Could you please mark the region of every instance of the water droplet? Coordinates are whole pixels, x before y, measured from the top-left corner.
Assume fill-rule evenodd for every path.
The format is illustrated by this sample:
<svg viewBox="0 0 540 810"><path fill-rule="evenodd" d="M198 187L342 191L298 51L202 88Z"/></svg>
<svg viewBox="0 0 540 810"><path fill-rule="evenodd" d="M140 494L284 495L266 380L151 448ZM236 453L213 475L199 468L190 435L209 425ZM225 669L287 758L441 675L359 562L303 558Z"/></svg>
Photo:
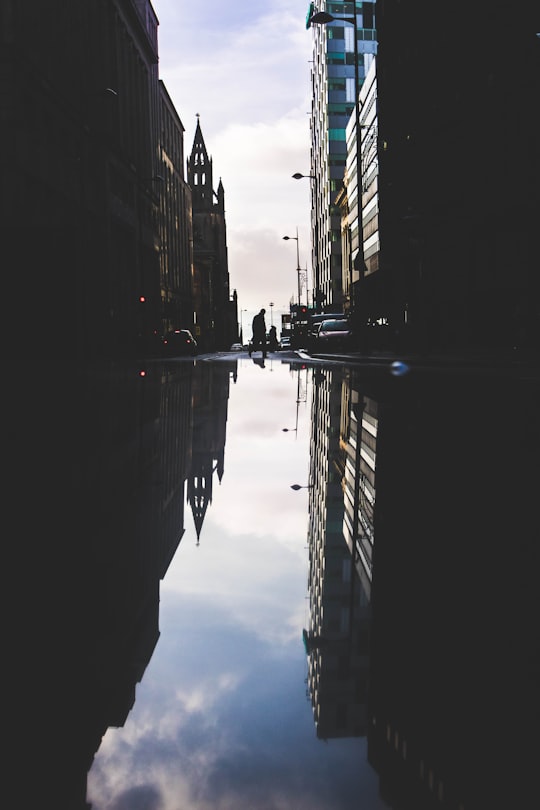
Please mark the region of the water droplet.
<svg viewBox="0 0 540 810"><path fill-rule="evenodd" d="M410 367L406 363L399 361L394 361L391 365L391 374L395 376L403 376L410 371Z"/></svg>

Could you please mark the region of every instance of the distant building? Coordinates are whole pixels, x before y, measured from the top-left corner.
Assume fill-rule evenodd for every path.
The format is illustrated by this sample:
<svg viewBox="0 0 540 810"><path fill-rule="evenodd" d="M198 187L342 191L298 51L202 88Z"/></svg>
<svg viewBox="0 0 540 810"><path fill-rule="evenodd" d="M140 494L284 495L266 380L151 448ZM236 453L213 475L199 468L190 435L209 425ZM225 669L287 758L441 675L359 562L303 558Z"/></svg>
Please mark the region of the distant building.
<svg viewBox="0 0 540 810"><path fill-rule="evenodd" d="M203 351L226 350L236 340L237 324L236 296L231 303L229 279L224 195L224 188L220 178L216 192L213 187L213 166L207 150L198 118L191 155L188 160L187 174L192 193L195 310L198 315L194 333Z"/></svg>

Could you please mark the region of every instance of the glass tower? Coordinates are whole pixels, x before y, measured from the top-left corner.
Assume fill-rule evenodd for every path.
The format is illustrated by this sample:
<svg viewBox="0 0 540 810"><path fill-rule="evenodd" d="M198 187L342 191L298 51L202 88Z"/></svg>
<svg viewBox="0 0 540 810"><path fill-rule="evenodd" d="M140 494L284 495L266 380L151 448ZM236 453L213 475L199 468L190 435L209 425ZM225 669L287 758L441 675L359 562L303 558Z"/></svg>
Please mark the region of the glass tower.
<svg viewBox="0 0 540 810"><path fill-rule="evenodd" d="M311 224L312 262L314 269L314 298L318 311L342 311L344 304L342 281L341 213L336 203L336 197L343 185L347 155L346 127L358 101L358 94L377 51L375 20L375 2L321 2L309 4L306 25L312 32L313 37L311 133L311 189L312 203ZM311 23L311 17L318 12L325 12L336 18L324 24Z"/></svg>

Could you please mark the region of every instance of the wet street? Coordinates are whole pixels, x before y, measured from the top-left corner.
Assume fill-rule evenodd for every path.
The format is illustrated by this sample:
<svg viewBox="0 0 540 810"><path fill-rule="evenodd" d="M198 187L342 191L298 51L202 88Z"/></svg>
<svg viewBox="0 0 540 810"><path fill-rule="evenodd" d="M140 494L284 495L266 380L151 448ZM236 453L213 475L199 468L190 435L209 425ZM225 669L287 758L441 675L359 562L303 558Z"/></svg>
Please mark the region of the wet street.
<svg viewBox="0 0 540 810"><path fill-rule="evenodd" d="M225 353L213 358L159 360L80 373L76 386L51 385L28 489L37 493L25 521L28 568L23 571L28 615L16 621L21 660L27 661L23 717L28 778L19 784L22 808L35 793L58 808L105 810L380 810L386 808L470 810L536 806L540 669L538 531L539 385L530 375L433 372L347 365L276 354L265 360Z"/></svg>

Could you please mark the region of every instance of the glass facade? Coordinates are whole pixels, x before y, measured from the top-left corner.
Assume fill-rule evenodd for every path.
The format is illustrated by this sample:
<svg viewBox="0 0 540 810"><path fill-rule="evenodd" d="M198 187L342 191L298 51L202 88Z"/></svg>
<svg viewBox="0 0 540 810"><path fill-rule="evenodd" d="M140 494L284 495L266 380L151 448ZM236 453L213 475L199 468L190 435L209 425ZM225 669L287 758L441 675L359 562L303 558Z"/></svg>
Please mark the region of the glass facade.
<svg viewBox="0 0 540 810"><path fill-rule="evenodd" d="M339 18L325 24L309 23L313 38L311 133L312 201L312 261L315 271L314 296L318 310L342 308L344 301L341 253L341 226L339 208L336 204L336 196L342 188L347 158L346 129L367 71L376 53L375 2L324 2L318 4L318 11L324 11Z"/></svg>

